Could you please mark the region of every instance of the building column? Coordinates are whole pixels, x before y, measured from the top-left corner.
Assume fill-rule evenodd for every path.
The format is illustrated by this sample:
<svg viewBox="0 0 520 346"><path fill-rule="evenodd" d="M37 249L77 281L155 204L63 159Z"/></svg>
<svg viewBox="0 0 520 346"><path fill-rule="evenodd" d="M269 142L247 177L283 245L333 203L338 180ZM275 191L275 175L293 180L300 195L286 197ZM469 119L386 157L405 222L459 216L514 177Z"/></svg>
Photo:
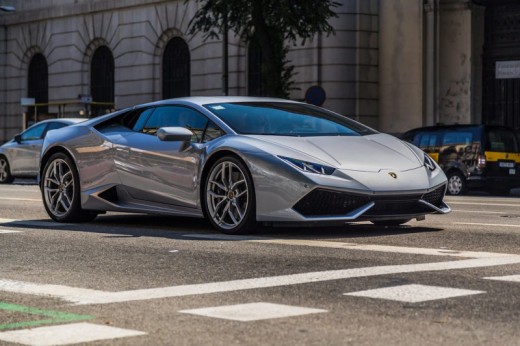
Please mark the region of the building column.
<svg viewBox="0 0 520 346"><path fill-rule="evenodd" d="M465 123L472 123L472 21L470 0L440 0L439 43L439 105L437 121L444 124Z"/></svg>
<svg viewBox="0 0 520 346"><path fill-rule="evenodd" d="M379 130L390 133L400 133L412 128L422 126L423 122L423 1L413 0L385 0L380 2L379 58L379 87L380 93L379 116Z"/></svg>

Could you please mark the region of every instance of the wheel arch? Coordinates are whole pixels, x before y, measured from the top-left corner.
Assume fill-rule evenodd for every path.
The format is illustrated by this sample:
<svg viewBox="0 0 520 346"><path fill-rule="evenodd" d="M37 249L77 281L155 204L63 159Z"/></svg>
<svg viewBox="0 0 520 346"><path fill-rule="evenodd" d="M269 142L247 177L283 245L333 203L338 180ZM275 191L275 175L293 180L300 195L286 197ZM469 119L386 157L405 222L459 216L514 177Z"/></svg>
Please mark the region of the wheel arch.
<svg viewBox="0 0 520 346"><path fill-rule="evenodd" d="M446 177L447 176L448 176L455 173L460 173L466 180L468 176L466 173L462 168L463 167L456 166L452 166L445 170Z"/></svg>

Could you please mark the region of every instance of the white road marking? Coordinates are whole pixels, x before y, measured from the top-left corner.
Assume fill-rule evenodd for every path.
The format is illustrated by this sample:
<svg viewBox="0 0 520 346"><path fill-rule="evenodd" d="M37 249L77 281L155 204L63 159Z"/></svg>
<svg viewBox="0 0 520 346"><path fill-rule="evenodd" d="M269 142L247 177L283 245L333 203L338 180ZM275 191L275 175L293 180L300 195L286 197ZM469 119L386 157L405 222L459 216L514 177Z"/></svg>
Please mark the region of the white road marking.
<svg viewBox="0 0 520 346"><path fill-rule="evenodd" d="M54 285L42 285L31 283L10 281L8 285L5 280L0 280L0 290L12 292L54 297L79 305L98 304L104 304L153 299L198 295L274 287L356 278L395 274L477 268L520 263L520 256L481 258L442 262L401 265L394 265L360 268L314 272L246 279L241 279L229 281L155 288L115 292L98 291L78 288Z"/></svg>
<svg viewBox="0 0 520 346"><path fill-rule="evenodd" d="M258 302L259 303L254 303L204 308L178 311L184 313L216 318L238 321L253 321L277 318L291 317L317 313L322 313L327 312L327 310L308 308L277 304Z"/></svg>
<svg viewBox="0 0 520 346"><path fill-rule="evenodd" d="M21 201L38 202L42 202L42 199L26 198L16 198L4 197L0 197L0 200L12 200Z"/></svg>
<svg viewBox="0 0 520 346"><path fill-rule="evenodd" d="M512 282L516 282L520 283L520 275L507 275L509 276L491 277L485 277L484 279L492 280L505 281Z"/></svg>
<svg viewBox="0 0 520 346"><path fill-rule="evenodd" d="M502 224L497 224L479 223L460 222L456 222L453 224L464 225L482 226L501 227L507 227L520 228L520 225Z"/></svg>
<svg viewBox="0 0 520 346"><path fill-rule="evenodd" d="M189 237L222 240L235 240L285 245L325 247L352 250L370 251L464 258L463 260L402 265L394 265L315 272L257 278L241 279L229 281L136 290L112 292L56 285L40 284L8 280L0 280L0 290L9 292L53 297L77 304L102 304L195 295L284 286L317 282L383 275L406 273L460 269L487 267L520 263L520 255L496 253L403 247L307 240L276 239L252 237L199 234L190 234L184 236Z"/></svg>
<svg viewBox="0 0 520 346"><path fill-rule="evenodd" d="M0 333L0 340L32 346L42 346L65 345L126 337L146 335L146 333L139 331L118 328L88 323L76 323L71 324L10 331Z"/></svg>
<svg viewBox="0 0 520 346"><path fill-rule="evenodd" d="M18 233L22 232L21 231L13 230L0 230L0 234Z"/></svg>
<svg viewBox="0 0 520 346"><path fill-rule="evenodd" d="M67 301L74 302L78 300L87 299L88 297L101 295L110 292L89 289L72 287L60 285L44 284L40 284L20 281L0 279L0 291L10 292L24 294L53 297Z"/></svg>
<svg viewBox="0 0 520 346"><path fill-rule="evenodd" d="M462 205L466 205L485 206L483 207L492 206L512 207L516 207L520 206L520 204L497 203L488 203L483 201L482 203L468 202L448 201L447 202L449 205L453 204Z"/></svg>
<svg viewBox="0 0 520 346"><path fill-rule="evenodd" d="M450 298L486 293L485 291L481 291L461 289L430 286L414 284L405 285L375 289L346 293L343 295L352 296L373 298L413 303L436 300Z"/></svg>
<svg viewBox="0 0 520 346"><path fill-rule="evenodd" d="M484 211L480 211L466 210L462 210L452 209L452 212L459 212L470 213L487 214L503 214L501 215L507 214L506 212L502 212Z"/></svg>
<svg viewBox="0 0 520 346"><path fill-rule="evenodd" d="M410 254L436 256L444 256L466 258L485 258L511 256L517 256L513 254L508 254L485 252L463 251L443 249L421 248L367 244L349 243L327 241L298 239L281 239L245 236L233 236L204 234L186 234L184 237L214 240L229 240L251 242L256 243L273 244L317 247L341 249L351 250L385 252L389 253Z"/></svg>

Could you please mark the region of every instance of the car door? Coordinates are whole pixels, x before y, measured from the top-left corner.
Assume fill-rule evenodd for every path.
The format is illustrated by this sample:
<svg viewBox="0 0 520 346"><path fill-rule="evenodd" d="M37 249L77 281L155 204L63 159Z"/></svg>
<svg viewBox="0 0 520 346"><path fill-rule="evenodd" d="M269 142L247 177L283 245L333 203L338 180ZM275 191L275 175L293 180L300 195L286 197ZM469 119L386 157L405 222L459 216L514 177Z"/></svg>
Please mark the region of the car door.
<svg viewBox="0 0 520 346"><path fill-rule="evenodd" d="M16 175L37 175L39 162L39 158L45 132L48 124L46 123L42 123L33 126L23 132L17 137L18 141L9 149L10 163L12 173Z"/></svg>
<svg viewBox="0 0 520 346"><path fill-rule="evenodd" d="M148 201L194 208L197 204L198 173L200 156L204 146L200 144L202 135L208 123L208 119L200 113L190 108L179 106L161 106L142 114L136 122L133 133L123 138L116 143L117 168L122 182L130 195L134 198ZM194 134L190 143L162 141L155 134L160 127L184 127L190 129Z"/></svg>

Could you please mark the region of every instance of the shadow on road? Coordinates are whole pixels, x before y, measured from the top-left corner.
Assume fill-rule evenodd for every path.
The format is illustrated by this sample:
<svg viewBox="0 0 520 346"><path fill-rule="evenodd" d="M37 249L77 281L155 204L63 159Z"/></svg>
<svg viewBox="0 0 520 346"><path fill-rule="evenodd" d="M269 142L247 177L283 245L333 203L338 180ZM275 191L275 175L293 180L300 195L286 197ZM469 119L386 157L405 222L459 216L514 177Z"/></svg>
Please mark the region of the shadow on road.
<svg viewBox="0 0 520 346"><path fill-rule="evenodd" d="M86 232L107 234L107 237L160 237L172 239L183 239L190 238L190 234L197 234L198 239L205 240L198 235L208 235L207 241L217 237L219 241L231 240L229 241L239 240L243 237L225 235L213 229L207 220L194 218L135 214L109 214L100 216L90 223L66 224L56 223L49 219L43 220L25 220L0 223L0 226L14 228L49 229L60 231ZM351 223L343 226L325 227L269 227L263 226L243 236L250 237L321 239L380 237L405 234L441 232L442 228L416 226L414 224L391 227L376 226L370 223Z"/></svg>

